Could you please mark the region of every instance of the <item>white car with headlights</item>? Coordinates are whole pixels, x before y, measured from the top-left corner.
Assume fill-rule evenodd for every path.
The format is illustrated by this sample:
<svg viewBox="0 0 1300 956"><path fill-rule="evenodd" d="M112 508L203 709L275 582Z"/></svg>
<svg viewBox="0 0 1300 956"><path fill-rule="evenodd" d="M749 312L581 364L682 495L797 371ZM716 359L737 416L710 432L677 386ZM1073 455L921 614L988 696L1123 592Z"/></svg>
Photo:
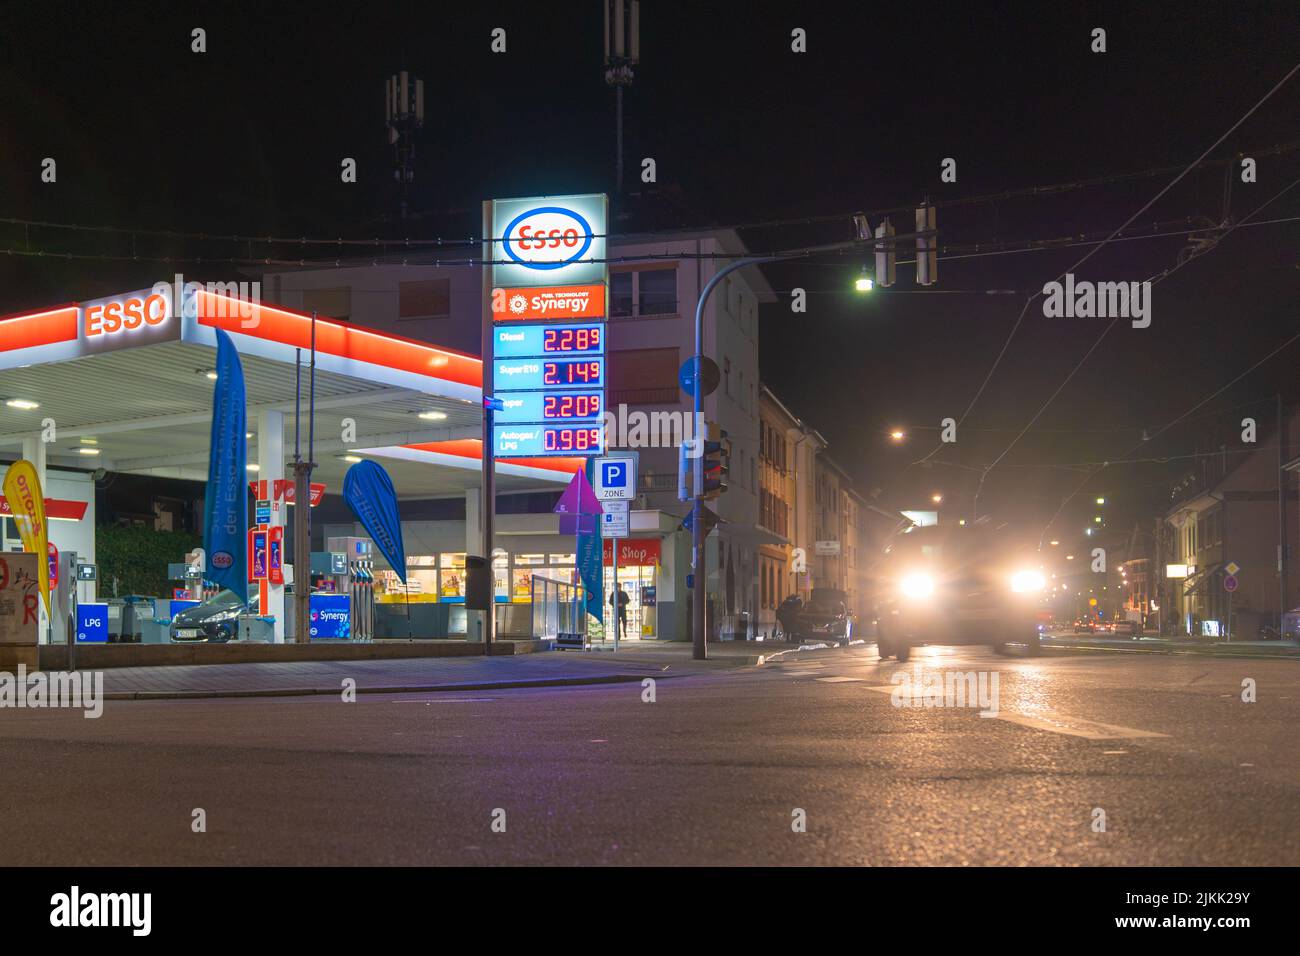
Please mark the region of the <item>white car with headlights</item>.
<svg viewBox="0 0 1300 956"><path fill-rule="evenodd" d="M877 580L877 639L879 656L907 661L913 647L924 645L991 645L1000 652L1021 645L1029 655L1039 651L1039 618L1047 583L1034 551L1018 546L1010 534L987 526L947 524L916 528L891 540Z"/></svg>

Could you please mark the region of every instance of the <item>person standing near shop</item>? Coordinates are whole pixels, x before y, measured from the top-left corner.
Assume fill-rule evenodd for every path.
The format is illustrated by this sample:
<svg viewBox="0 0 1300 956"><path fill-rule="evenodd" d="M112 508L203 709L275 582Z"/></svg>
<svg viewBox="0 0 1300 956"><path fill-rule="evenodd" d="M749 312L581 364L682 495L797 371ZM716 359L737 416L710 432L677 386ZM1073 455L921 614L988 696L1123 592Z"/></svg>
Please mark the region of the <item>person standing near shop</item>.
<svg viewBox="0 0 1300 956"><path fill-rule="evenodd" d="M616 608L617 614L617 625L621 639L627 639L627 609L630 598L624 589L622 583L618 582L615 589L611 594L609 603L611 607Z"/></svg>

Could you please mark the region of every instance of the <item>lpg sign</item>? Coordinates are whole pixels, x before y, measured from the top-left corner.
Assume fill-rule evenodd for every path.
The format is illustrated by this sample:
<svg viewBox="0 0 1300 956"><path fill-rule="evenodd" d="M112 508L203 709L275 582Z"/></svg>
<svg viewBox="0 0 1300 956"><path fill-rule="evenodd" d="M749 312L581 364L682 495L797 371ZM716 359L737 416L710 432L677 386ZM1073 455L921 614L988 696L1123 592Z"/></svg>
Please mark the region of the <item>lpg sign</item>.
<svg viewBox="0 0 1300 956"><path fill-rule="evenodd" d="M506 288L526 286L604 283L606 264L602 261L606 255L607 199L602 193L576 196L499 200L492 201L492 224L494 271L494 286Z"/></svg>

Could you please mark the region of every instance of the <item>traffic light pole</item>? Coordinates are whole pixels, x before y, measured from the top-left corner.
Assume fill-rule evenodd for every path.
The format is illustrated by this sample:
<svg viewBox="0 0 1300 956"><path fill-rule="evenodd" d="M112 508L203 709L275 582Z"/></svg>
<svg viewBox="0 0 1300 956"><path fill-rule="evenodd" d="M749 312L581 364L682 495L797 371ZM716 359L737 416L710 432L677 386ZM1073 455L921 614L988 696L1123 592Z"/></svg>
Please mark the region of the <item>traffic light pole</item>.
<svg viewBox="0 0 1300 956"><path fill-rule="evenodd" d="M692 612L693 658L697 660L707 660L706 623L705 607L706 597L706 582L704 541L702 459L705 439L700 426L703 419L703 377L702 373L703 317L708 298L713 290L724 277L740 268L787 258L786 253L738 260L725 266L713 275L701 290L695 314L695 341L693 394L694 404L694 431L697 444L694 477L692 484L692 554L693 592Z"/></svg>
<svg viewBox="0 0 1300 956"><path fill-rule="evenodd" d="M721 280L734 271L747 266L805 257L816 253L842 251L867 247L875 248L903 240L936 236L933 228L914 233L893 235L880 242L865 237L857 239L739 259L723 267L711 277L700 292L695 315L694 385L693 389L695 436L700 445L697 449L692 494L692 551L693 593L692 614L693 658L699 660L707 659L705 624L705 596L702 462L704 436L698 433L703 417L702 372L704 311L709 296Z"/></svg>

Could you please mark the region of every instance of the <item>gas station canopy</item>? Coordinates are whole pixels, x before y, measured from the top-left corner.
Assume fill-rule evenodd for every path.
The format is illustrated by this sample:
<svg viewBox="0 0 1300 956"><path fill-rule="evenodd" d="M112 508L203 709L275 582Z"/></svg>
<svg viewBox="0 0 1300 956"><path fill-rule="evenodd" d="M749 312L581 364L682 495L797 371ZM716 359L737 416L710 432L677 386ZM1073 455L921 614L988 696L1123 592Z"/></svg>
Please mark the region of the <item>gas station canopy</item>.
<svg viewBox="0 0 1300 956"><path fill-rule="evenodd" d="M312 320L309 314L239 299L189 282L179 292L170 285L0 318L0 448L18 447L34 439L43 443L46 467L99 468L118 472L206 481L217 327L229 333L240 354L246 385L250 478L281 477L284 461L293 458L295 425L306 458ZM315 479L337 494L350 461L362 456L381 460L402 499L455 495L480 486L482 366L479 358L319 315L315 324ZM581 459L531 459L497 462L498 492L546 488L570 478ZM301 377L302 422L295 422L296 371Z"/></svg>

